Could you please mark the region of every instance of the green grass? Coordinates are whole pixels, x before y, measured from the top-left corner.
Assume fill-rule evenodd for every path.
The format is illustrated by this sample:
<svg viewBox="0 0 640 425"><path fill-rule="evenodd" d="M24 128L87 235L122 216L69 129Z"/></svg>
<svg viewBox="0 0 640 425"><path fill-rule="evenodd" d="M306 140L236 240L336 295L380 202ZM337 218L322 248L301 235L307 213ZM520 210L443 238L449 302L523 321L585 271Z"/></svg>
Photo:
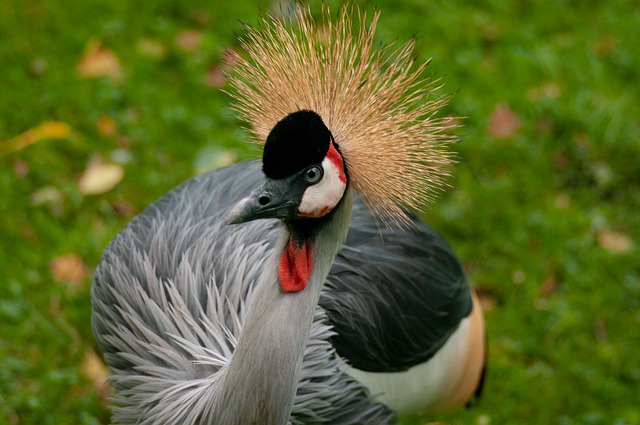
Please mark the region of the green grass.
<svg viewBox="0 0 640 425"><path fill-rule="evenodd" d="M445 91L456 95L444 112L465 117L454 188L428 211L428 218L450 241L464 262L472 280L495 306L486 313L490 350L490 364L484 397L474 407L438 418L422 418L410 423L421 424L437 420L450 424L640 424L640 213L640 56L637 49L640 8L634 1L591 2L490 0L476 6L460 1L380 1L375 4L382 12L378 36L384 43L417 35L419 59L433 58L429 71L446 82ZM224 7L209 1L159 2L50 0L0 2L0 151L4 151L14 137L47 121L61 121L73 127L71 136L43 141L0 157L0 424L96 424L108 422L107 407L83 370L87 350L95 349L90 327L89 275L77 284L55 282L50 261L73 252L92 269L108 241L143 207L200 169L216 165L224 153L242 159L258 156L258 150L243 143L239 124L227 108L227 96L204 83L207 70L219 64L224 46L233 46L242 21L256 22L259 10L272 6L237 0ZM106 78L81 79L75 69L90 40L99 40L118 57L124 75L119 83ZM76 183L88 164L100 160L122 164L126 176L111 192L93 196L83 195ZM504 139L493 136L488 123L497 104L507 105L520 121L519 130ZM203 38L195 51L185 51L175 39L185 29L195 29ZM106 116L116 123L117 135L101 131L97 123Z"/></svg>

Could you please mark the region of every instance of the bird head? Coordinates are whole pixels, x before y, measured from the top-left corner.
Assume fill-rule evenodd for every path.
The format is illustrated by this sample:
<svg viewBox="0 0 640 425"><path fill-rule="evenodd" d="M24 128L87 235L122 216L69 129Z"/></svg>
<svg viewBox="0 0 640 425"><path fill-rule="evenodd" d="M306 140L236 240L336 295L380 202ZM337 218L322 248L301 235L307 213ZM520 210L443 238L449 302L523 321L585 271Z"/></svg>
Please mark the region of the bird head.
<svg viewBox="0 0 640 425"><path fill-rule="evenodd" d="M257 27L247 27L240 41L246 56L231 51L228 58L230 65L229 80L234 109L247 125L252 141L264 145L263 170L268 181L255 192L253 213L229 218L231 222L267 217L288 218L321 217L333 208L348 187L352 188L382 223L408 223L405 207L422 210L446 184L452 159L447 147L457 139L448 132L457 125L452 117L436 118L437 110L446 104L448 98L434 94L439 87L422 76L428 61L417 65L413 51L415 41L380 47L374 40L379 13L374 13L371 19L355 6L343 5L335 20L325 5L322 21L317 23L308 7L297 5L291 14L284 16L266 16ZM241 207L249 207L249 200L244 200L233 213L239 213Z"/></svg>
<svg viewBox="0 0 640 425"><path fill-rule="evenodd" d="M277 218L285 220L305 218L320 218L332 211L342 198L347 187L347 176L343 159L331 133L317 113L309 110L301 110L288 115L277 123L268 135L263 151L263 170L265 177L264 183L238 204L229 215L227 222L231 224L240 223L261 218Z"/></svg>

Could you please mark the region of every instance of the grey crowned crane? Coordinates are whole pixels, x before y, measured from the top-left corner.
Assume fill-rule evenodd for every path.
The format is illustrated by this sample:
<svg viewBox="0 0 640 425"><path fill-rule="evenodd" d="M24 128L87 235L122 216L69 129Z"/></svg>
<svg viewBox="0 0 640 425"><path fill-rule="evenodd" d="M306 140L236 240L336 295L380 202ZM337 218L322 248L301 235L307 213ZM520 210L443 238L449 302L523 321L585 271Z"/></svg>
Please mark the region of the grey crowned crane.
<svg viewBox="0 0 640 425"><path fill-rule="evenodd" d="M92 288L93 330L111 372L113 424L216 424L220 425L349 424L387 424L409 414L435 414L464 405L480 387L486 358L482 310L454 254L444 240L406 208L422 208L444 184L451 158L445 147L455 139L446 134L452 121L433 117L445 101L420 79L425 65L413 67L411 42L397 48L373 49L377 13L369 22L359 10L353 25L353 8L343 7L334 22L325 8L321 26L317 26L306 8L299 6L290 18L266 18L257 28L249 28L242 42L248 58L239 57L229 79L236 109L257 142L264 143L262 163L246 162L203 174L178 186L143 211L108 245L96 270Z"/></svg>

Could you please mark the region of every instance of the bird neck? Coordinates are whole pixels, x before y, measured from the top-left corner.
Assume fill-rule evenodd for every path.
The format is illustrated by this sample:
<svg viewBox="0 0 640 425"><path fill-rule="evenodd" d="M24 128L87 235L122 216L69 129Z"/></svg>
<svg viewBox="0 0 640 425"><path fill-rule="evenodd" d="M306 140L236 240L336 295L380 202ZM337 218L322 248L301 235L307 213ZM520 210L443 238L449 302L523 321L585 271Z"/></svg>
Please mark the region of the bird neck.
<svg viewBox="0 0 640 425"><path fill-rule="evenodd" d="M215 424L249 424L282 425L288 422L296 393L303 355L322 288L338 250L346 237L351 218L353 204L350 191L346 190L342 200L331 213L320 219L289 222L283 229L274 250L256 287L239 340L225 374L217 401ZM287 249L293 238L305 238L313 244L313 265L304 289L296 292L286 292L281 285L279 269L283 251Z"/></svg>

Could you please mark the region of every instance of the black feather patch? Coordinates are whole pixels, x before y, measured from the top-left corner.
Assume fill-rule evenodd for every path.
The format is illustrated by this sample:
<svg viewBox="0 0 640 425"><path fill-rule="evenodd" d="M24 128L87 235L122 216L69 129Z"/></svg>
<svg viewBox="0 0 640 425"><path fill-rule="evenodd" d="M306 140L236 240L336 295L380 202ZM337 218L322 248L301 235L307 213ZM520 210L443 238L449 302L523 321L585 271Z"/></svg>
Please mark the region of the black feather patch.
<svg viewBox="0 0 640 425"><path fill-rule="evenodd" d="M293 113L284 118L275 125L266 140L263 153L263 171L266 176L273 179L281 179L289 176L311 165L321 163L328 151L331 139L331 133L317 113L307 110L302 110Z"/></svg>
<svg viewBox="0 0 640 425"><path fill-rule="evenodd" d="M415 227L405 232L390 228L378 228L370 211L360 203L355 203L353 218L345 244L335 259L319 303L326 311L329 321L336 333L331 339L337 353L357 369L372 372L400 372L429 360L443 346L462 320L470 314L472 307L469 285L460 263L451 249L441 236L411 213L407 213Z"/></svg>

